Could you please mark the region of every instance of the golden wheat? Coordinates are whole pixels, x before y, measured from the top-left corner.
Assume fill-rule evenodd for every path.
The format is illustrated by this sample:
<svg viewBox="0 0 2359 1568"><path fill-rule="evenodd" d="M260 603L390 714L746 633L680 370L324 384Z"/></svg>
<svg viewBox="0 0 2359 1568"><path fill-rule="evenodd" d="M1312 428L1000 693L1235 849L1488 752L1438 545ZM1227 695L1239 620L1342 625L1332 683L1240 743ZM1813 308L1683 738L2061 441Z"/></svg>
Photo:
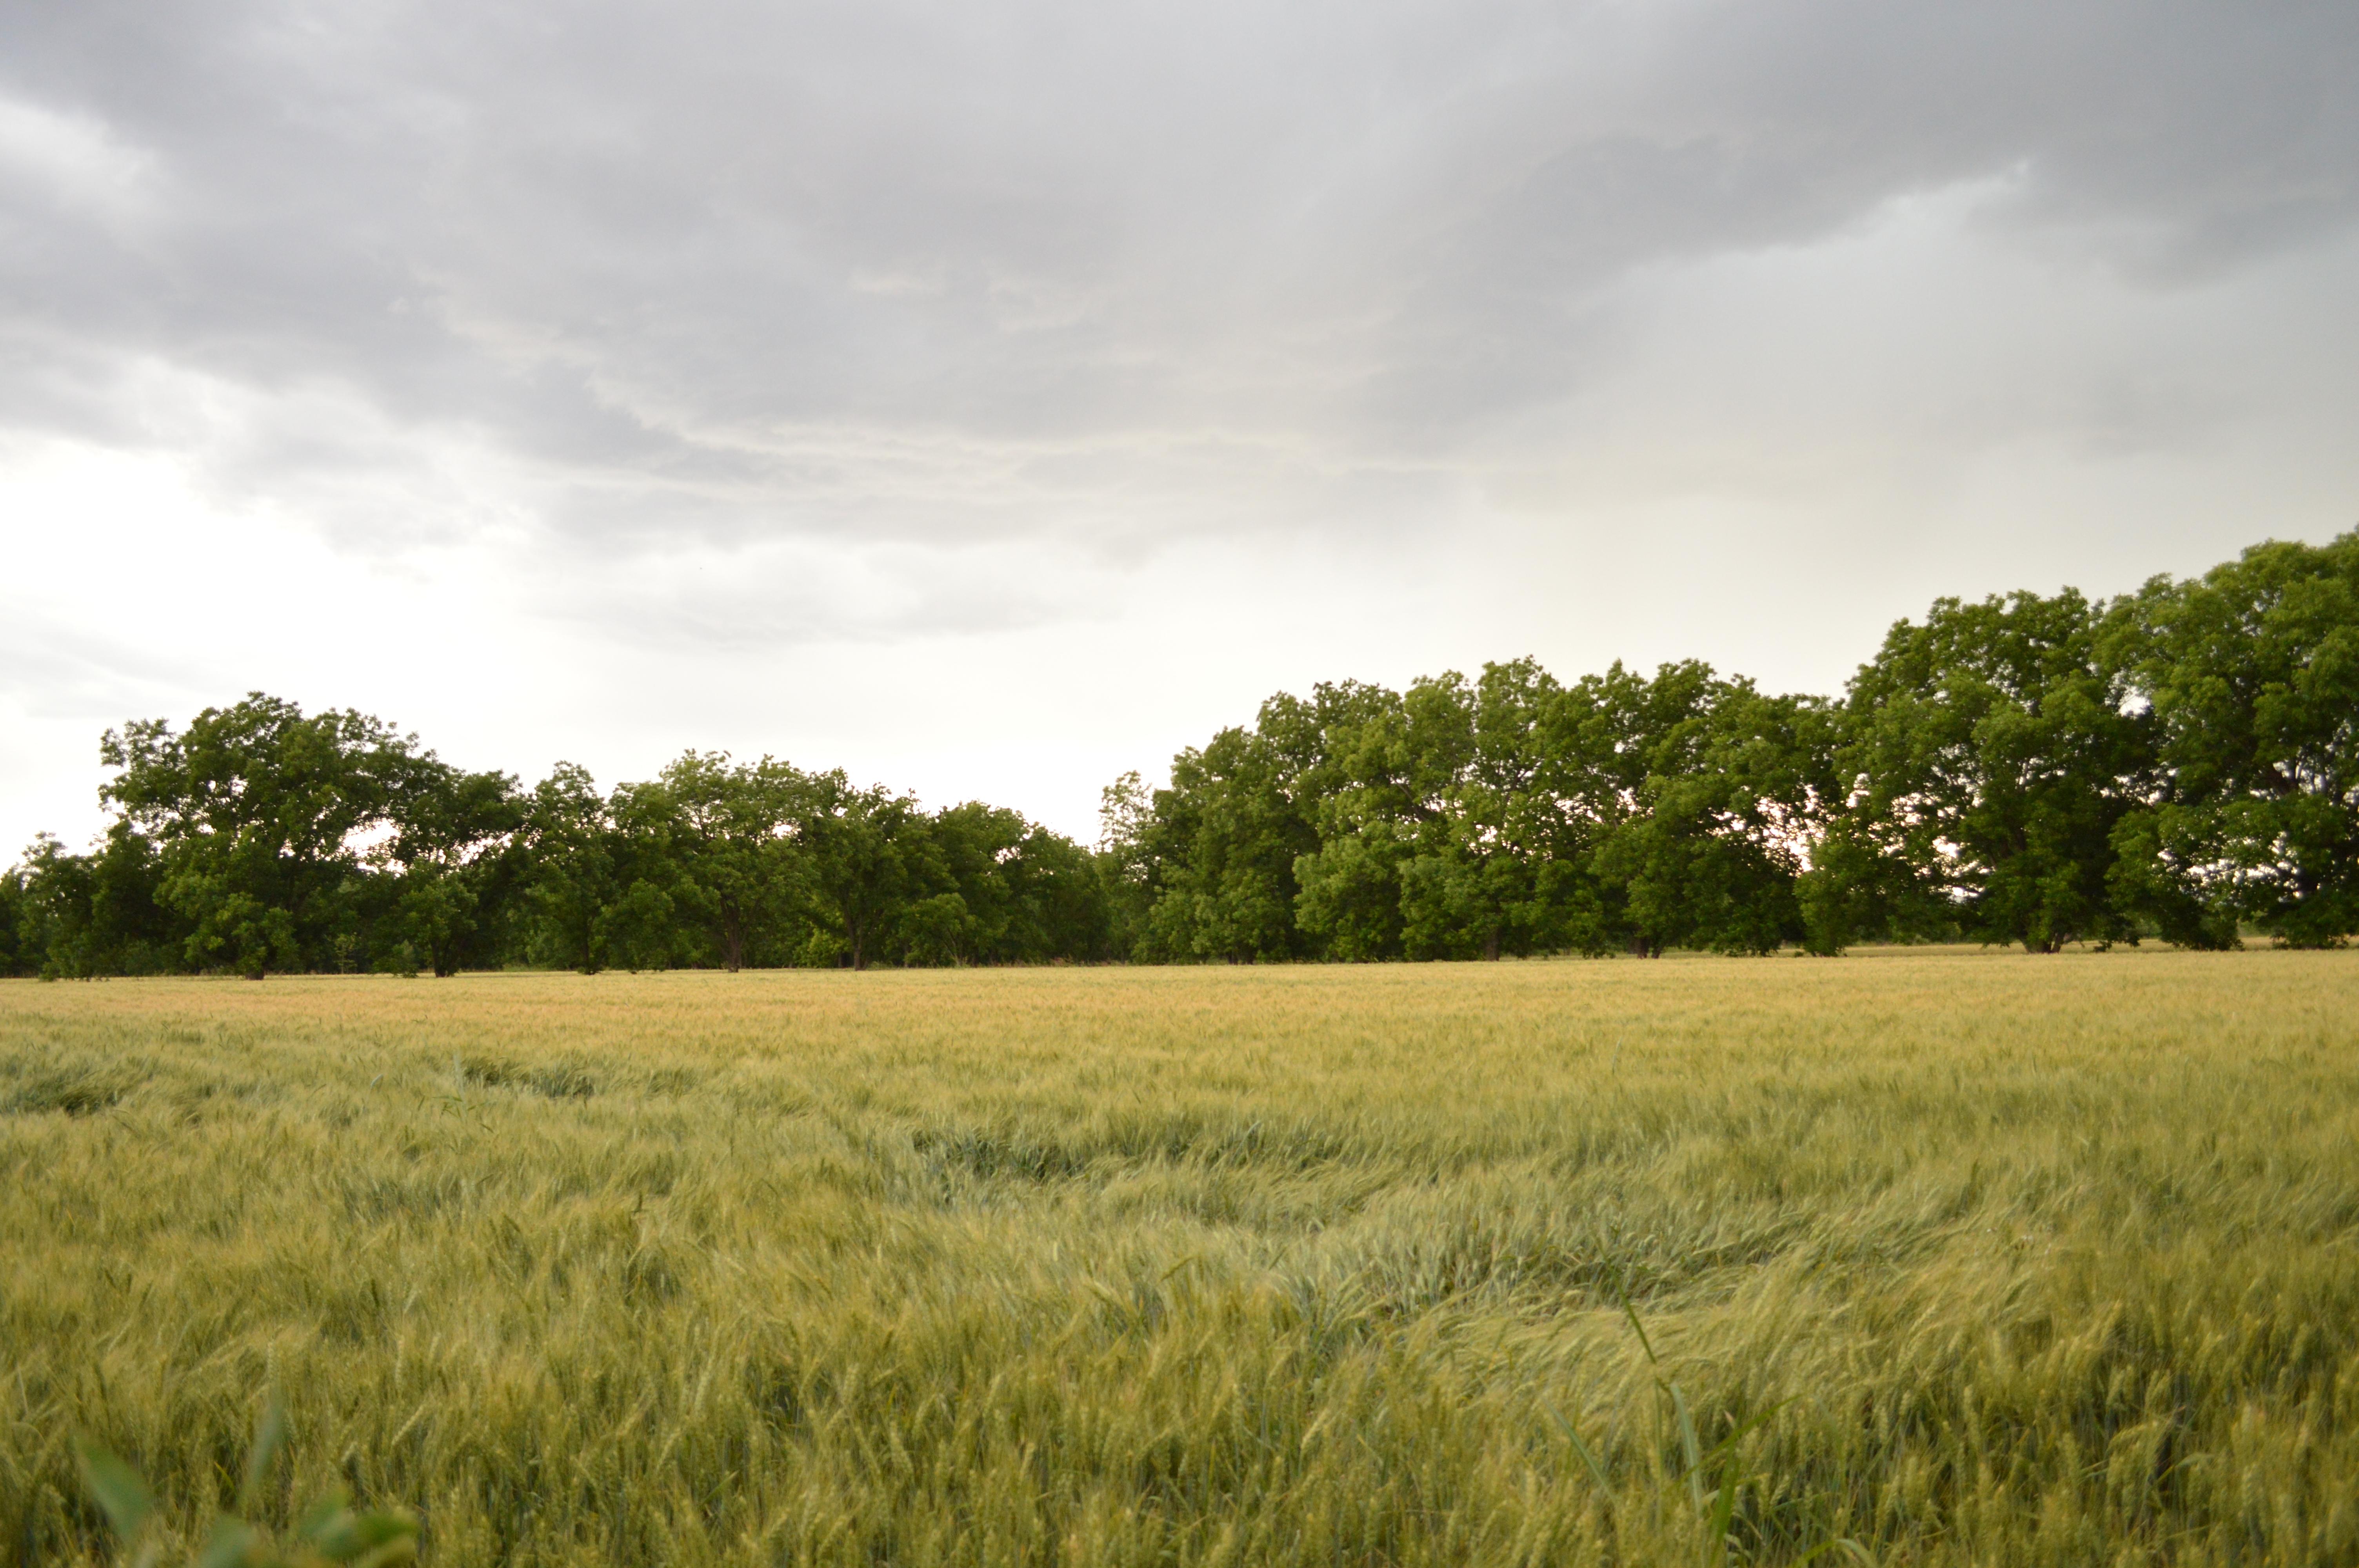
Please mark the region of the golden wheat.
<svg viewBox="0 0 2359 1568"><path fill-rule="evenodd" d="M19 1563L100 1561L103 1530L73 1481L72 1434L85 1430L146 1471L187 1541L234 1484L255 1409L275 1390L292 1424L280 1509L332 1483L419 1511L431 1563L1481 1563L1791 1562L1831 1549L1893 1563L2354 1563L2359 1543L2359 955L2122 953L2041 957L1922 950L1822 962L1709 960L1430 967L555 976L0 984L0 1551Z"/></svg>

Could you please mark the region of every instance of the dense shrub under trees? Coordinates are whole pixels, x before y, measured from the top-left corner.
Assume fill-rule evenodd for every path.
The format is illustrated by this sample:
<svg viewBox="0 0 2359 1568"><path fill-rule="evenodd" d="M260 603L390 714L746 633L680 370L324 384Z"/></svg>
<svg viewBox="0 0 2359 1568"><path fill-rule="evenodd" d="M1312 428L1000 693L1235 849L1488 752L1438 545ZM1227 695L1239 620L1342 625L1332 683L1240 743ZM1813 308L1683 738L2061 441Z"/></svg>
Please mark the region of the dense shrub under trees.
<svg viewBox="0 0 2359 1568"><path fill-rule="evenodd" d="M1419 681L1402 692L1349 682L1269 699L1255 721L1180 753L1161 790L1131 773L1109 788L1096 851L981 803L927 812L911 797L778 763L690 752L651 781L605 792L569 763L527 791L510 775L459 771L375 719L346 710L310 715L262 693L190 722L136 721L103 739L114 823L85 853L44 838L0 881L0 973L83 976L184 971L432 970L523 963L573 968L1499 957L1539 953L1837 951L1861 940L1965 939L2041 950L2145 937L2223 947L2254 928L2297 946L2335 945L2359 931L2359 534L2321 546L2267 543L2194 580L2161 579L2109 604L2065 592L1936 603L1921 622L1900 622L1840 699L1770 695L1695 662L1560 682L1527 659Z"/></svg>

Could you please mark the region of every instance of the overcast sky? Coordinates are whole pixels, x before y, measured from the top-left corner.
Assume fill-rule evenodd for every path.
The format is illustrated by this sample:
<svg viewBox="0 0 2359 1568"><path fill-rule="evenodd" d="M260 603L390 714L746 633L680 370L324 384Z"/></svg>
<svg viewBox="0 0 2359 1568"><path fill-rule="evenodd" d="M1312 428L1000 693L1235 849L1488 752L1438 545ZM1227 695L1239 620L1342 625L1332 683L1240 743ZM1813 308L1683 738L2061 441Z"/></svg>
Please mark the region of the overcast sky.
<svg viewBox="0 0 2359 1568"><path fill-rule="evenodd" d="M0 860L45 827L77 843L96 827L97 735L129 717L188 715L255 688L397 719L454 762L538 777L559 758L639 779L690 745L846 769L943 803L979 796L1092 837L1099 787L1321 678L1389 682L1531 653L1560 675L1696 655L1779 689L1836 691L1891 622L1943 595L2074 584L2095 595L2205 567L2265 536L2323 540L2359 523L2359 5L2038 0L1626 0L1623 3L855 3L11 0L0 25Z"/></svg>

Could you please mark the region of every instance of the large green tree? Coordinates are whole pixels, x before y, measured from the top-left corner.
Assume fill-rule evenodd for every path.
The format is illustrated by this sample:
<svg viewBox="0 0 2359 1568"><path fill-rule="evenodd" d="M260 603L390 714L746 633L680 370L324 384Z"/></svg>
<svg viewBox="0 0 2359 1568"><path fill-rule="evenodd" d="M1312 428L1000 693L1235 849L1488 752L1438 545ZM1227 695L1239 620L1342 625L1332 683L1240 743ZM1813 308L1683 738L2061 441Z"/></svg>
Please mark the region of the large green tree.
<svg viewBox="0 0 2359 1568"><path fill-rule="evenodd" d="M1567 688L1524 659L1488 665L1473 684L1454 673L1416 682L1404 693L1356 683L1317 686L1309 698L1272 697L1251 730L1230 730L1175 761L1172 784L1143 813L1133 783L1108 793L1124 823L1114 856L1126 889L1151 889L1142 956L1169 957L1486 958L1560 949L1657 953L1674 944L1763 952L1806 933L1794 885L1832 789L1824 706L1801 698L1768 698L1698 664L1666 665L1650 679L1619 666Z"/></svg>
<svg viewBox="0 0 2359 1568"><path fill-rule="evenodd" d="M453 975L463 967L487 967L495 961L504 915L518 884L522 865L516 841L526 821L527 803L512 776L496 773L468 773L439 764L428 754L395 804L392 835L372 857L385 871L385 911L370 935L382 968L425 967L439 978Z"/></svg>
<svg viewBox="0 0 2359 1568"><path fill-rule="evenodd" d="M2125 816L2115 831L2122 860L2115 877L2125 896L2176 942L2223 946L2248 920L2295 946L2339 945L2359 930L2359 534L2346 534L2324 546L2266 543L2192 580L2156 579L2113 612L2106 652L2152 708L2161 772L2151 799Z"/></svg>
<svg viewBox="0 0 2359 1568"><path fill-rule="evenodd" d="M14 977L37 973L38 967L32 933L33 920L27 894L28 875L21 866L0 871L0 977Z"/></svg>
<svg viewBox="0 0 2359 1568"><path fill-rule="evenodd" d="M55 979L169 972L181 967L188 923L159 902L162 870L156 845L119 818L89 853L74 854L46 834L30 848L22 867L9 875L15 929L13 972L34 973Z"/></svg>
<svg viewBox="0 0 2359 1568"><path fill-rule="evenodd" d="M690 752L665 768L658 781L669 813L669 845L679 871L675 881L683 912L702 924L712 957L732 972L753 963L778 963L801 955L813 894L809 852L795 832L814 785L799 771L767 756L752 764L736 764L725 754Z"/></svg>
<svg viewBox="0 0 2359 1568"><path fill-rule="evenodd" d="M1102 789L1099 816L1100 832L1093 855L1103 889L1110 953L1125 958L1144 952L1151 910L1160 890L1161 861L1153 843L1157 827L1155 792L1147 786L1141 773L1133 769Z"/></svg>
<svg viewBox="0 0 2359 1568"><path fill-rule="evenodd" d="M1327 956L1346 958L1491 958L1544 949L1561 941L1563 900L1571 884L1565 817L1546 737L1565 693L1529 660L1488 666L1473 685L1455 672L1418 681L1399 696L1372 687L1321 688L1349 699L1325 701L1324 757L1307 776L1321 845L1298 861L1299 918Z"/></svg>
<svg viewBox="0 0 2359 1568"><path fill-rule="evenodd" d="M527 954L535 961L594 973L611 963L614 913L627 884L614 816L590 773L577 764L560 762L532 791L524 818L529 867L524 891L528 908Z"/></svg>
<svg viewBox="0 0 2359 1568"><path fill-rule="evenodd" d="M966 802L936 814L929 829L948 885L933 897L940 913L912 935L911 958L963 963L1013 963L1103 957L1110 947L1111 929L1104 881L1087 850L1005 808Z"/></svg>
<svg viewBox="0 0 2359 1568"><path fill-rule="evenodd" d="M1817 699L1761 695L1748 681L1721 679L1701 665L1666 666L1652 684L1654 719L1636 748L1647 771L1634 793L1637 808L1609 834L1596 857L1597 880L1617 887L1635 948L1656 954L1669 946L1736 954L1767 954L1794 940L1825 952L1832 944L1812 940L1796 892L1830 801L1834 795L1831 720Z"/></svg>
<svg viewBox="0 0 2359 1568"><path fill-rule="evenodd" d="M1297 698L1272 699L1255 730L1224 729L1201 749L1189 749L1174 760L1169 787L1156 792L1154 817L1145 835L1146 852L1156 863L1151 903L1136 956L1150 960L1253 962L1299 957L1306 946L1294 918L1297 860L1318 848L1319 836L1298 790L1304 746L1316 732Z"/></svg>
<svg viewBox="0 0 2359 1568"><path fill-rule="evenodd" d="M190 923L183 951L192 967L223 968L256 978L270 970L328 966L336 935L350 935L361 917L353 889L376 838L398 835L407 814L450 784L451 770L383 721L347 708L306 715L293 703L256 692L229 708L205 709L181 732L162 719L134 722L103 736L101 758L120 772L101 791L136 831L154 841L160 856L159 899Z"/></svg>
<svg viewBox="0 0 2359 1568"><path fill-rule="evenodd" d="M823 935L834 943L842 961L856 971L894 956L897 937L907 941L915 907L933 898L956 898L924 815L913 798L878 786L855 787L840 770L810 777L797 825L798 838L807 855ZM913 917L927 928L927 941L944 947L956 944L956 935L936 938L936 932L955 925L963 912L939 902Z"/></svg>
<svg viewBox="0 0 2359 1568"><path fill-rule="evenodd" d="M1276 698L1264 711L1315 730L1315 742L1296 747L1307 762L1292 793L1317 834L1317 846L1294 860L1294 914L1310 951L1347 961L1450 956L1468 925L1484 924L1481 911L1461 907L1481 886L1480 867L1466 865L1462 838L1451 830L1454 796L1473 751L1471 702L1462 678L1453 674L1418 683L1406 695L1360 682L1321 686L1308 705Z"/></svg>
<svg viewBox="0 0 2359 1568"><path fill-rule="evenodd" d="M1843 832L1862 885L1874 884L1897 921L1919 931L1951 920L1967 936L2049 953L2072 941L2134 938L2139 926L2118 895L2116 828L2155 789L2154 724L2113 662L2100 656L2098 610L2075 590L2048 598L2026 591L1973 603L1940 599L1922 622L1900 622L1849 686L1841 775L1854 781Z"/></svg>

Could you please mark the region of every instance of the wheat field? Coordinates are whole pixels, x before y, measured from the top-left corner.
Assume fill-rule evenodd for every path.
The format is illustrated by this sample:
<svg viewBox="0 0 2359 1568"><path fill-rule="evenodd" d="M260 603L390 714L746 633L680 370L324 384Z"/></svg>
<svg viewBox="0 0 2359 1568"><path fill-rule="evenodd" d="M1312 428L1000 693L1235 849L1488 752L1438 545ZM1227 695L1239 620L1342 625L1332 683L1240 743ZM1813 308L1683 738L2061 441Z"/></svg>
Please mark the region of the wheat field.
<svg viewBox="0 0 2359 1568"><path fill-rule="evenodd" d="M145 1471L186 1544L232 1489L256 1408L275 1394L292 1431L277 1509L334 1482L419 1513L430 1563L2353 1563L2359 1545L2359 955L1914 951L1823 961L1687 959L1362 968L782 973L0 983L0 1553L17 1563L107 1561L104 1531L76 1487L70 1443L87 1431Z"/></svg>

